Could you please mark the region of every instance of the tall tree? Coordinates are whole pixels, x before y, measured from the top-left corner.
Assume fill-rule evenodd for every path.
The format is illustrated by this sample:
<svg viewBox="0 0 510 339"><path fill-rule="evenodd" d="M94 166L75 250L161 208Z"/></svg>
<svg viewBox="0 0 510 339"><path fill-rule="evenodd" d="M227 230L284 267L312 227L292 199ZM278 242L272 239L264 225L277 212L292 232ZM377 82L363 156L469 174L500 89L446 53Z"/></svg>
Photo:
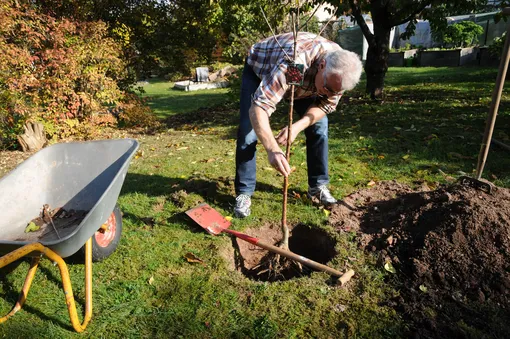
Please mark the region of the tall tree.
<svg viewBox="0 0 510 339"><path fill-rule="evenodd" d="M437 30L446 26L446 16L458 14L468 14L480 9L487 5L487 0L360 0L328 0L314 2L319 3L329 3L337 8L337 14L349 14L354 17L368 43L368 48L365 69L367 80L366 90L373 99L381 97L384 89L384 80L388 67L387 62L389 51L390 32L393 27L408 22L406 33L407 37L413 33L419 16L430 21L432 29ZM371 13L373 25L373 33L369 28L362 13Z"/></svg>

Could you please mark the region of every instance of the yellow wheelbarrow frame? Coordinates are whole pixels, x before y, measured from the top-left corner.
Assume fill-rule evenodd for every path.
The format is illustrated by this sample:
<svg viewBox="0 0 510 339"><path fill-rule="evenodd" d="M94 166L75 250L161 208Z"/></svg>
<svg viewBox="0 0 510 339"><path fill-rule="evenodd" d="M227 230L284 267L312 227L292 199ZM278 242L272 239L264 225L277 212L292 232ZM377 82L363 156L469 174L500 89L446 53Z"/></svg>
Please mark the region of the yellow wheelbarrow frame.
<svg viewBox="0 0 510 339"><path fill-rule="evenodd" d="M72 325L76 332L83 332L87 326L91 319L92 313L92 237L85 242L85 311L83 323L80 323L77 313L72 287L67 266L63 258L49 248L44 246L40 243L32 243L19 248L1 257L0 258L0 269L11 263L26 256L32 256L32 260L21 292L18 300L10 312L0 319L0 323L6 322L11 317L21 309L26 299L41 258L46 257L50 260L58 265L62 279L62 283L67 307Z"/></svg>

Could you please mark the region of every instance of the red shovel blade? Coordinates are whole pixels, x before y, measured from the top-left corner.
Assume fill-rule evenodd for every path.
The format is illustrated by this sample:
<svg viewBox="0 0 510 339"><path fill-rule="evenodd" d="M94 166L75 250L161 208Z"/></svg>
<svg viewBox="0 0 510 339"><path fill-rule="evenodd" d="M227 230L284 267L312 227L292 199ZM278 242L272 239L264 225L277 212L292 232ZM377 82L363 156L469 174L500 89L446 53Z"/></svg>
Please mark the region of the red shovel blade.
<svg viewBox="0 0 510 339"><path fill-rule="evenodd" d="M211 207L207 203L203 203L185 212L188 216L203 228L210 234L217 235L229 227L231 223L227 220L218 212Z"/></svg>

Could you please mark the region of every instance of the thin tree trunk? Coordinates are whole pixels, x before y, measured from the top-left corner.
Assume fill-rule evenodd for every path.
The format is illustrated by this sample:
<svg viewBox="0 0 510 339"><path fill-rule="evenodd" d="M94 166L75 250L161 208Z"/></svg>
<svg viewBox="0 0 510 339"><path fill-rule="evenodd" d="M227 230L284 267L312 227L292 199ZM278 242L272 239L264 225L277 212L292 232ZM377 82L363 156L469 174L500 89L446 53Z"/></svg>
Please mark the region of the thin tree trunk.
<svg viewBox="0 0 510 339"><path fill-rule="evenodd" d="M369 47L367 53L367 57L365 65L365 70L367 78L366 91L372 99L380 99L382 96L384 88L384 80L388 67L387 63L389 52L390 29L379 27L374 22L374 32L373 39L369 43Z"/></svg>

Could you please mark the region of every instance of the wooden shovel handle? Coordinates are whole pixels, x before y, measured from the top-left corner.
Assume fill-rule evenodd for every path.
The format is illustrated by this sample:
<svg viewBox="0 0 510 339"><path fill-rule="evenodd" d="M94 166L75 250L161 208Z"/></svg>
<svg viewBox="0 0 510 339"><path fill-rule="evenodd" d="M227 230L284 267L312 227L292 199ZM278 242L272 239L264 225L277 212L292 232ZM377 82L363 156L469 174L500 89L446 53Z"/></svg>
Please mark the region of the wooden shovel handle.
<svg viewBox="0 0 510 339"><path fill-rule="evenodd" d="M258 239L236 231L228 229L224 229L223 231L252 244L265 249L271 252L276 253L285 257L296 261L304 265L320 271L326 272L333 276L340 278L344 274L332 268L287 250L262 242Z"/></svg>

